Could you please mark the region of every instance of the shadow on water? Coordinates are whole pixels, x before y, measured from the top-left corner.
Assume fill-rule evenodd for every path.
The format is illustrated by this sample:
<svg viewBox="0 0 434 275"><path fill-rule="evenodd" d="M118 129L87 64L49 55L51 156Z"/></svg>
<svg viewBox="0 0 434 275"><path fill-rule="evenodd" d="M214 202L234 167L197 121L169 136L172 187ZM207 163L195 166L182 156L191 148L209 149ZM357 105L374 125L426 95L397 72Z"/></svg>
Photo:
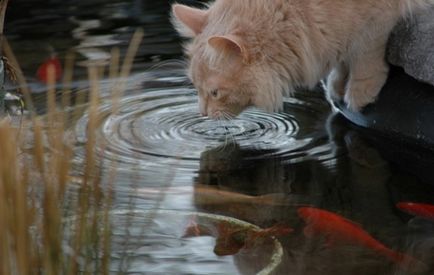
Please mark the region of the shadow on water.
<svg viewBox="0 0 434 275"><path fill-rule="evenodd" d="M326 244L322 238L309 239L303 234L304 222L297 214L297 207L312 206L337 213L355 222L386 246L398 251L405 252L426 263L434 272L434 223L402 213L394 205L402 200L434 204L431 153L396 144L373 133L354 127L339 115L332 113L320 90L299 92L292 98L286 99L283 113L266 114L252 108L232 121L213 121L198 115L196 94L185 77L179 63L173 62L151 68L162 61L181 58L180 42L168 22L169 3L161 1L51 1L12 1L8 14L6 33L26 75L40 111L44 110L45 86L34 77L37 67L55 50L62 60L70 49L78 54L73 92L86 92L86 64L90 61L109 62L111 47L118 46L123 56L135 27L143 26L145 34L118 113L112 113L109 93L103 84L100 120L95 129L99 143L94 149L103 160L101 164L103 172L116 169L114 209L119 210L147 210L156 209L206 212L236 218L265 228L278 223L289 224L295 232L279 239L285 251L285 257L276 274L430 274L428 270L404 269L374 251L352 244ZM248 250L234 256L218 257L212 253L214 238L209 236L184 240L179 235L187 221L175 222L168 213L149 221L152 225L144 241L137 241L144 231L131 229L130 261L119 263L123 270L138 273L155 273L214 274L253 273ZM75 140L73 181L79 185L82 176L79 172L84 160L88 117L87 108L84 108L67 132ZM125 231L114 231L119 239ZM120 216L118 222L124 224L125 216ZM120 255L114 255L115 263ZM144 226L139 220L137 227Z"/></svg>

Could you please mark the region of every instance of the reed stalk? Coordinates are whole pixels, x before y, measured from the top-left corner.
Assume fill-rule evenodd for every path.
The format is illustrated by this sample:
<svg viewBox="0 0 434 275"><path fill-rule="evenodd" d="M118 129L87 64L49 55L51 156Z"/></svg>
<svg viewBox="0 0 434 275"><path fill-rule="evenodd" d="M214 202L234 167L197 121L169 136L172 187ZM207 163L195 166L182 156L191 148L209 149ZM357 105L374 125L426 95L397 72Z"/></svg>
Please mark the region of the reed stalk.
<svg viewBox="0 0 434 275"><path fill-rule="evenodd" d="M47 114L41 117L36 115L24 77L19 69L18 78L23 87L27 105L31 108L29 117L25 122L24 130L17 127L7 120L0 120L0 225L0 274L108 274L110 270L111 227L110 214L113 191L112 182L102 183L102 160L96 154L94 149L100 145L95 130L99 122L100 92L100 79L105 71L91 66L89 72L90 89L87 110L88 114L87 141L85 147L85 157L79 171L73 171L82 175L82 184L74 187L71 182L74 152L73 143L66 137L70 121L69 112L61 111L58 106L66 107L71 105L71 93L70 85L73 75L73 55L68 55L65 68L64 87L59 98L55 86L54 69L50 68L47 89ZM143 33L138 31L132 43L119 73L119 50L113 50L112 64L108 71L110 78L127 78L136 52ZM113 113L118 110L120 98L125 85L122 81L117 83L113 89ZM8 55L12 57L12 62L19 68L18 64L8 44L6 44ZM108 178L114 179L116 171L112 169Z"/></svg>

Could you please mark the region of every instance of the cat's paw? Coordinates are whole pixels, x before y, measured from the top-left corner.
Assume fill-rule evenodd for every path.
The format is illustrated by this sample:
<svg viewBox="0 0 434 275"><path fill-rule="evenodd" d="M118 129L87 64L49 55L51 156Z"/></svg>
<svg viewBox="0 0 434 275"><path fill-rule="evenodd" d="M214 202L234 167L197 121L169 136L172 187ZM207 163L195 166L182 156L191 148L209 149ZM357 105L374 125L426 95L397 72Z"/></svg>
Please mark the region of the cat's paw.
<svg viewBox="0 0 434 275"><path fill-rule="evenodd" d="M362 81L364 82L354 83L348 87L347 91L345 94L344 101L346 104L348 109L354 112L358 112L362 110L365 106L376 101L376 99L383 85L383 83L380 84L376 82Z"/></svg>
<svg viewBox="0 0 434 275"><path fill-rule="evenodd" d="M351 111L358 112L367 105L374 102L376 99L387 79L389 68L387 64L384 60L384 45L382 43L362 53L351 63L349 79L347 85L344 100L347 106Z"/></svg>

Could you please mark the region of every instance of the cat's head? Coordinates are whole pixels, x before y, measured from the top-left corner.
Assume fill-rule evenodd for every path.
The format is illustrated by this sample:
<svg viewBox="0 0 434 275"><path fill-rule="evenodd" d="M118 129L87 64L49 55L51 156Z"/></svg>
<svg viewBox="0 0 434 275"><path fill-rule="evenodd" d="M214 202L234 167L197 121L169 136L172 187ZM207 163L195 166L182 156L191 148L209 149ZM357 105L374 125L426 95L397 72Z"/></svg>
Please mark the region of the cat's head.
<svg viewBox="0 0 434 275"><path fill-rule="evenodd" d="M275 111L281 108L282 98L280 89L269 74L270 70L266 68L261 60L261 54L260 43L257 36L249 34L247 24L239 21L229 9L226 1L216 1L209 9L198 9L176 4L172 6L172 22L181 35L191 39L185 46L185 53L189 61L188 75L198 92L200 113L211 118L229 118L234 117L250 106L254 106L267 111Z"/></svg>

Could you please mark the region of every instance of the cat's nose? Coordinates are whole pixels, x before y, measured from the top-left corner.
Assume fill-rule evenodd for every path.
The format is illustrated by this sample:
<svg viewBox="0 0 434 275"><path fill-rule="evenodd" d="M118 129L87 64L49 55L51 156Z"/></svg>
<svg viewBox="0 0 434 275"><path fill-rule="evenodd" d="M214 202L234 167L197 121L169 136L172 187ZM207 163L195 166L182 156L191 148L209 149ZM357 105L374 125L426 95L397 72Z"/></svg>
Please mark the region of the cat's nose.
<svg viewBox="0 0 434 275"><path fill-rule="evenodd" d="M201 115L204 116L208 116L207 108L205 108L201 107L200 110L199 109Z"/></svg>

